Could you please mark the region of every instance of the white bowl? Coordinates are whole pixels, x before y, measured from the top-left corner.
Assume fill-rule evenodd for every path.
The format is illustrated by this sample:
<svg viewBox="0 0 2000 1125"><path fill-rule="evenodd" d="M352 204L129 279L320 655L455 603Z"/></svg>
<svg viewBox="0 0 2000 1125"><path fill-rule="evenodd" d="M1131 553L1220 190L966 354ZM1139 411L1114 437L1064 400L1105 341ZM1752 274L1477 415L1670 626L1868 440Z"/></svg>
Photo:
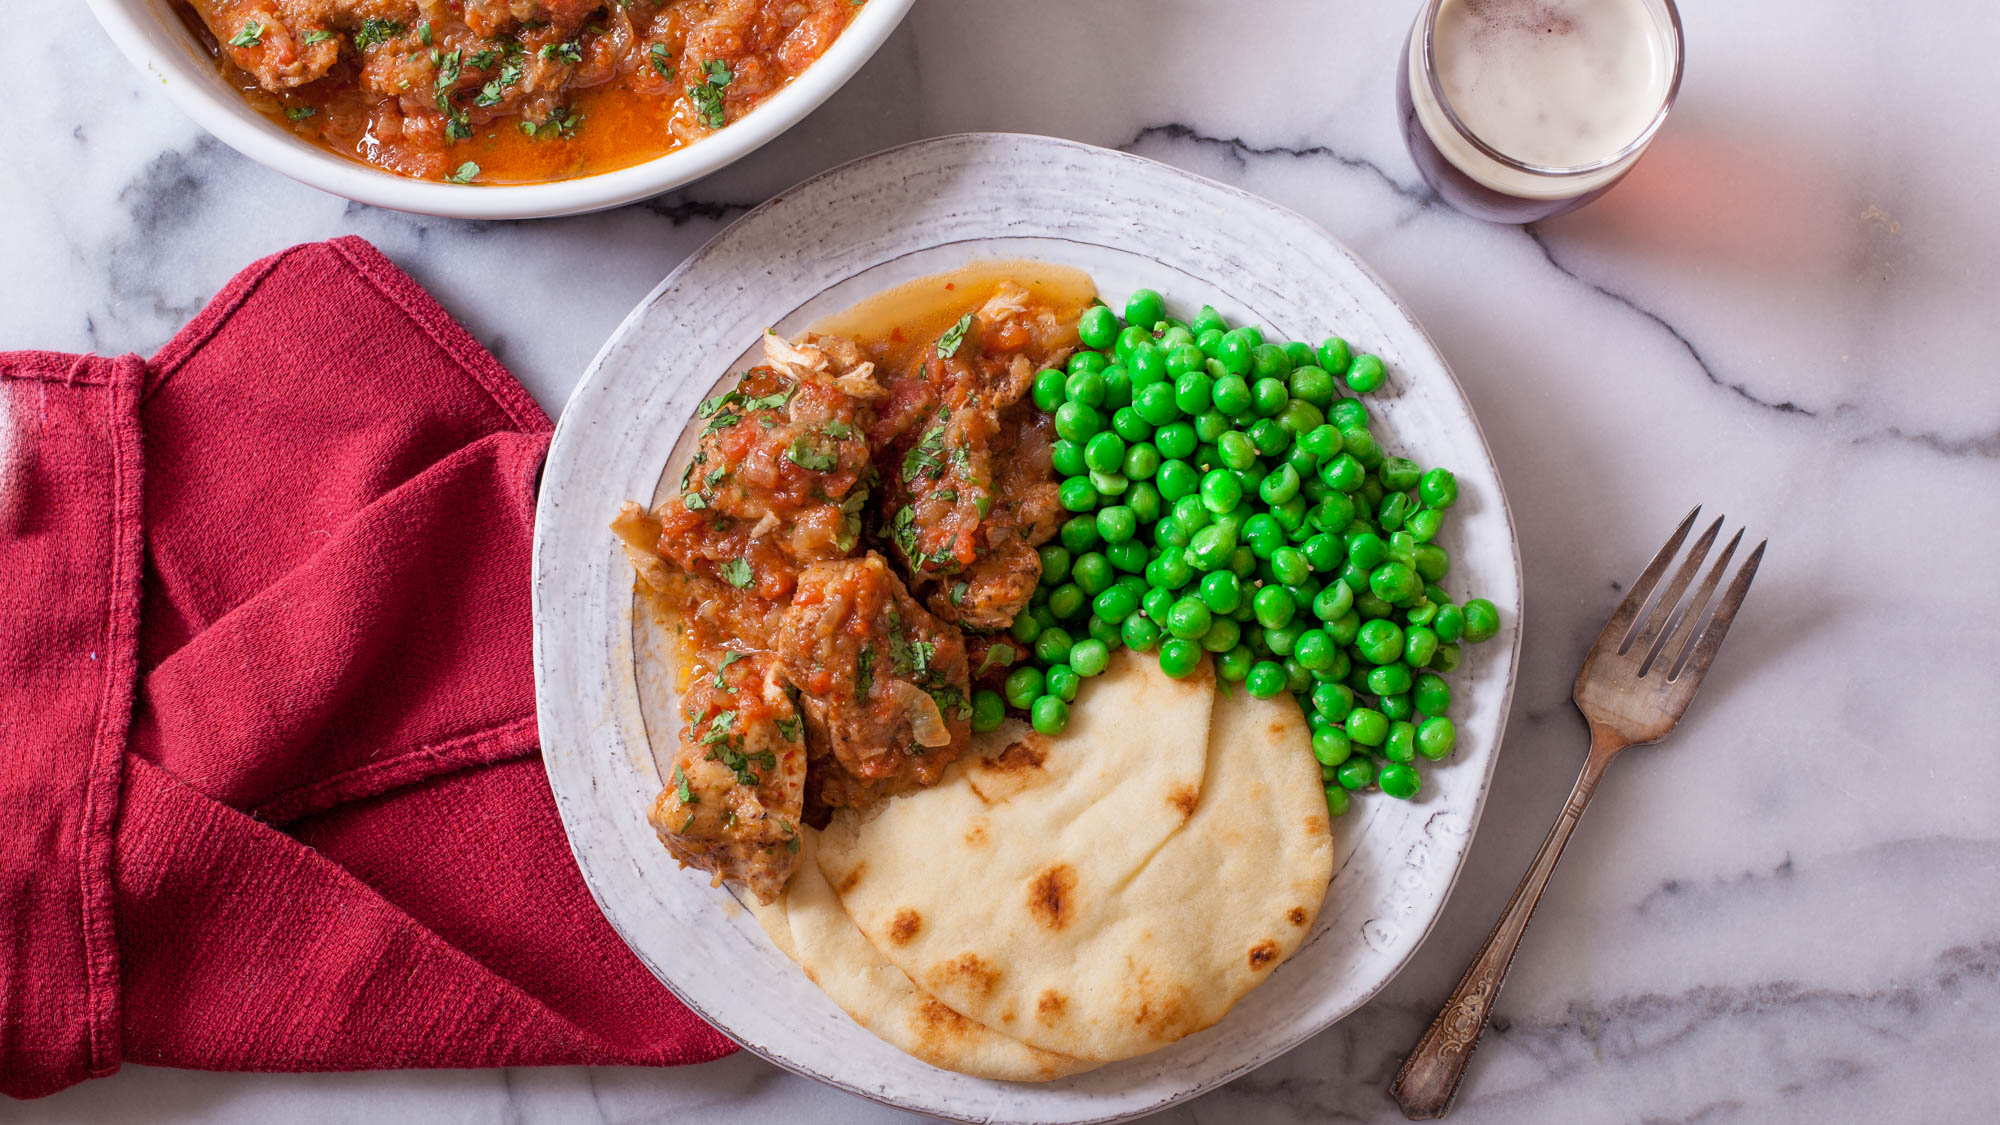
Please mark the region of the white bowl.
<svg viewBox="0 0 2000 1125"><path fill-rule="evenodd" d="M379 170L309 143L260 114L230 85L165 0L87 0L102 27L132 63L164 87L169 97L201 126L243 155L310 186L370 205L455 218L518 219L583 213L618 206L651 196L710 174L762 146L818 107L871 57L905 16L915 0L868 0L839 38L816 63L742 119L683 149L628 168L564 181L518 186L456 185L414 180Z"/></svg>

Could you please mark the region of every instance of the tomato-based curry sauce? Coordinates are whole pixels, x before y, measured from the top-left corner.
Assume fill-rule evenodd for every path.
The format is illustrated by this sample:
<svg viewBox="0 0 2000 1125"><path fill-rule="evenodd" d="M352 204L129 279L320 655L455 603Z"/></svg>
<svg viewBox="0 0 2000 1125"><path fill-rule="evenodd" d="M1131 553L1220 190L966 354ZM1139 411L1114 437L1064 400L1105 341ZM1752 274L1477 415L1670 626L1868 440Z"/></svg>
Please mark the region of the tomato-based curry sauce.
<svg viewBox="0 0 2000 1125"><path fill-rule="evenodd" d="M357 161L412 178L483 184L526 184L574 178L626 167L681 149L737 121L812 65L844 30L864 0L175 0L177 12L253 107L303 138Z"/></svg>

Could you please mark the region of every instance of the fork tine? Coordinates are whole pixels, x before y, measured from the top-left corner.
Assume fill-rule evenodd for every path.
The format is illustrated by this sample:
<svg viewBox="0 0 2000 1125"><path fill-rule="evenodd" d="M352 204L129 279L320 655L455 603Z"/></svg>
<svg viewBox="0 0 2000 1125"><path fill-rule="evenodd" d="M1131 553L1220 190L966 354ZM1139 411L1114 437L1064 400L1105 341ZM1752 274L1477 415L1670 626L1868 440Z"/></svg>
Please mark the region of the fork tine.
<svg viewBox="0 0 2000 1125"><path fill-rule="evenodd" d="M1685 677L1689 691L1697 686L1708 669L1745 597L1763 556L1768 540L1761 541L1745 561L1721 599L1712 618L1674 668L1668 679L1678 685Z"/></svg>
<svg viewBox="0 0 2000 1125"><path fill-rule="evenodd" d="M1697 575L1726 518L1719 516L1696 540L1689 550L1687 557L1668 582L1666 589L1638 629L1625 640L1618 651L1621 655L1636 648L1643 654L1648 653L1653 639L1662 634L1666 622L1678 607L1682 595Z"/></svg>
<svg viewBox="0 0 2000 1125"><path fill-rule="evenodd" d="M1658 554L1652 559L1614 611L1601 632L1597 643L1600 647L1608 641L1614 646L1621 643L1660 577L1677 552L1700 510L1698 505L1690 511Z"/></svg>
<svg viewBox="0 0 2000 1125"><path fill-rule="evenodd" d="M1747 529L1739 529L1713 564L1694 596L1679 607L1668 628L1647 654L1639 673L1643 678L1665 654L1670 659L1686 652L1688 638L1702 618Z"/></svg>

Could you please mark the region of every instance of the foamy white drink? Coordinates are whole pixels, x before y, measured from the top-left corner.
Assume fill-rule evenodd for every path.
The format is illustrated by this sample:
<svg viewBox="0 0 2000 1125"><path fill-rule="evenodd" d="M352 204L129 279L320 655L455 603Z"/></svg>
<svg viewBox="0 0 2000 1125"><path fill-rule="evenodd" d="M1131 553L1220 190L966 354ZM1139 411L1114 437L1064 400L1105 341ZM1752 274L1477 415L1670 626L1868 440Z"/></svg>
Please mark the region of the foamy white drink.
<svg viewBox="0 0 2000 1125"><path fill-rule="evenodd" d="M1440 0L1431 31L1431 60L1443 97L1464 127L1491 149L1543 173L1517 167L1484 153L1452 126L1425 74L1423 28L1410 37L1410 100L1427 135L1451 163L1478 182L1506 194L1534 199L1581 195L1618 177L1641 155L1634 143L1644 137L1665 104L1674 73L1675 31L1658 0ZM1547 170L1592 169L1568 175L1547 175Z"/></svg>

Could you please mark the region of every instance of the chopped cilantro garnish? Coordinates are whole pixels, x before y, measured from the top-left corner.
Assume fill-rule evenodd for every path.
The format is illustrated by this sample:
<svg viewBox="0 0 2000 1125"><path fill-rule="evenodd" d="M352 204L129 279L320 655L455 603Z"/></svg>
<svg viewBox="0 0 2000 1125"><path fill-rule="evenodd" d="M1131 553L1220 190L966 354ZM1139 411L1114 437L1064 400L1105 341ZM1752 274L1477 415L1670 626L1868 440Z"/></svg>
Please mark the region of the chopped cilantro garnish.
<svg viewBox="0 0 2000 1125"><path fill-rule="evenodd" d="M721 577L732 586L740 589L749 587L753 580L751 569L746 561L740 558L727 560L718 568Z"/></svg>
<svg viewBox="0 0 2000 1125"><path fill-rule="evenodd" d="M797 717L783 718L776 720L776 726L781 736L790 741L796 742L801 740L802 734L801 722Z"/></svg>
<svg viewBox="0 0 2000 1125"><path fill-rule="evenodd" d="M648 58L651 65L663 80L671 81L675 78L676 67L669 55L669 50L664 43L653 43L648 48Z"/></svg>
<svg viewBox="0 0 2000 1125"><path fill-rule="evenodd" d="M683 767L677 763L675 767L674 778L677 794L681 802L685 805L691 805L699 803L698 798L693 792L684 771Z"/></svg>
<svg viewBox="0 0 2000 1125"><path fill-rule="evenodd" d="M262 26L260 22L252 20L243 24L236 35L229 40L229 45L239 47L253 47L261 44Z"/></svg>
<svg viewBox="0 0 2000 1125"><path fill-rule="evenodd" d="M930 427L922 436L918 444L907 451L902 462L902 473L906 480L920 476L935 480L943 475L945 464L943 458L944 424L940 422Z"/></svg>
<svg viewBox="0 0 2000 1125"><path fill-rule="evenodd" d="M390 19L366 19L353 37L356 49L364 51L371 47L403 34L405 27L402 22ZM425 23L424 27L427 35L429 25Z"/></svg>
<svg viewBox="0 0 2000 1125"><path fill-rule="evenodd" d="M499 52L493 48L486 48L472 54L466 62L475 69L483 69L491 67L498 58Z"/></svg>
<svg viewBox="0 0 2000 1125"><path fill-rule="evenodd" d="M863 646L857 657L856 695L865 698L871 691L874 679L872 670L876 654L872 648Z"/></svg>
<svg viewBox="0 0 2000 1125"><path fill-rule="evenodd" d="M955 606L962 605L963 600L969 589L968 582L958 582L952 586L949 595L950 603Z"/></svg>
<svg viewBox="0 0 2000 1125"><path fill-rule="evenodd" d="M1011 646L1004 643L995 643L989 647L979 666L971 675L976 678L982 675L997 663L1001 667L1008 667L1014 662L1015 654Z"/></svg>
<svg viewBox="0 0 2000 1125"><path fill-rule="evenodd" d="M458 184L471 184L480 173L480 167L476 162L468 161L463 163L452 173L444 177L447 182Z"/></svg>
<svg viewBox="0 0 2000 1125"><path fill-rule="evenodd" d="M540 123L524 120L519 123L520 130L529 137L547 137L552 135L565 139L570 138L583 119L583 115L565 107L558 107L550 111L546 120Z"/></svg>
<svg viewBox="0 0 2000 1125"><path fill-rule="evenodd" d="M700 492L687 492L683 498L683 503L686 510L693 511L703 510L709 506L705 497Z"/></svg>
<svg viewBox="0 0 2000 1125"><path fill-rule="evenodd" d="M937 343L937 354L942 358L951 358L957 353L973 321L973 314L967 313L940 337Z"/></svg>
<svg viewBox="0 0 2000 1125"><path fill-rule="evenodd" d="M838 458L833 454L808 443L810 435L802 435L791 443L787 452L787 458L804 469L815 471L827 471L836 468L838 464Z"/></svg>
<svg viewBox="0 0 2000 1125"><path fill-rule="evenodd" d="M433 45L433 36L432 25L428 20L419 25L418 34L421 44L427 47Z"/></svg>
<svg viewBox="0 0 2000 1125"><path fill-rule="evenodd" d="M845 440L855 435L854 427L843 421L835 420L826 424L823 432L829 436L838 440Z"/></svg>
<svg viewBox="0 0 2000 1125"><path fill-rule="evenodd" d="M728 667L739 660L744 659L745 654L732 651L725 651L724 659L718 668L714 682L716 688L734 693L734 689L725 683L723 673Z"/></svg>
<svg viewBox="0 0 2000 1125"><path fill-rule="evenodd" d="M861 528L861 514L869 495L865 487L854 491L841 503L842 525L837 537L836 542L843 552L851 552L857 544Z"/></svg>
<svg viewBox="0 0 2000 1125"><path fill-rule="evenodd" d="M284 111L288 119L293 122L300 122L315 116L317 111L315 107L309 106L287 106Z"/></svg>
<svg viewBox="0 0 2000 1125"><path fill-rule="evenodd" d="M336 34L330 30L314 29L303 33L302 39L304 44L310 46L336 38Z"/></svg>
<svg viewBox="0 0 2000 1125"><path fill-rule="evenodd" d="M574 65L583 61L579 42L573 40L546 44L540 48L539 54L541 58L563 64Z"/></svg>
<svg viewBox="0 0 2000 1125"><path fill-rule="evenodd" d="M908 505L904 505L896 511L891 523L891 533L897 545L914 564L919 561L921 556L917 550L917 534L914 523L915 515L913 508Z"/></svg>
<svg viewBox="0 0 2000 1125"><path fill-rule="evenodd" d="M727 62L720 60L711 60L702 67L707 79L703 83L687 87L686 91L691 103L709 129L721 129L726 123L725 105L722 91L734 80Z"/></svg>

